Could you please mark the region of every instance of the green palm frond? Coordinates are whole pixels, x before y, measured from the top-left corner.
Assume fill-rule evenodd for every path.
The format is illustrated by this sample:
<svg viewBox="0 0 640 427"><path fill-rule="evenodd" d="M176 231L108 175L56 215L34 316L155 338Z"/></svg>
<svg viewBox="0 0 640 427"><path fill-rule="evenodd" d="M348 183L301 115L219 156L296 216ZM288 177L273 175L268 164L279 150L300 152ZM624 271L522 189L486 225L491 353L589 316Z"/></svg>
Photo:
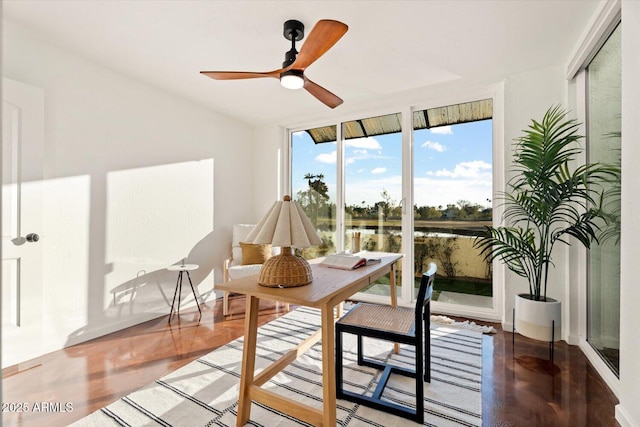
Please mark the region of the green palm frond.
<svg viewBox="0 0 640 427"><path fill-rule="evenodd" d="M547 274L552 262L551 256L554 245L558 242L569 244L565 236L571 236L588 248L593 241L598 241L598 235L607 236L613 215L606 210L607 201L602 184L606 182L619 182L620 167L597 163L580 165L574 169L571 167L576 158L582 151L578 144L582 137L578 133L580 124L571 119L567 119L567 113L559 106L554 106L547 111L540 122L533 120L528 129L523 131L523 136L516 139L514 147L514 176L507 184L507 189L501 196L504 208L503 220L510 226L506 227L489 227L474 243L488 260L501 259L512 272L528 279L531 294L538 300L546 297Z"/></svg>

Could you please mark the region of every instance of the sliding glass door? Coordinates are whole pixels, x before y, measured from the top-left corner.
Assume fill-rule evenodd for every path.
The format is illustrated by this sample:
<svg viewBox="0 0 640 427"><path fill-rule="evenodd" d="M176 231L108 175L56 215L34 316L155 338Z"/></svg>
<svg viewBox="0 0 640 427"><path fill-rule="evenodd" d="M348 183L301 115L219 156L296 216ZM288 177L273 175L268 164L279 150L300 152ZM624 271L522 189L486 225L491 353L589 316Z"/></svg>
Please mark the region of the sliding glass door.
<svg viewBox="0 0 640 427"><path fill-rule="evenodd" d="M460 104L415 111L413 119L413 157L414 243L413 248L415 287L419 286L420 276L432 260L438 265L438 278L435 282L433 300L441 303L488 308L493 308L492 264L485 261L473 246L474 237L487 226L492 225L492 186L493 105L492 98Z"/></svg>
<svg viewBox="0 0 640 427"><path fill-rule="evenodd" d="M342 131L344 150L344 201L345 249L353 252L364 251L380 251L396 253L402 253L402 149L401 114L391 114L346 122L342 124ZM367 294L389 296L391 291L389 287L389 277L384 277L362 291ZM402 282L401 270L396 282L399 286Z"/></svg>
<svg viewBox="0 0 640 427"><path fill-rule="evenodd" d="M319 248L312 248L303 252L303 256L310 258L336 252L382 251L405 254L398 273L395 292L403 303L411 303L423 272L431 261L439 265L434 299L449 306L463 307L450 313L467 311L495 313L492 264L484 262L473 246L473 237L486 225L491 225L493 210L493 97L469 102L430 109L411 109L290 132L291 190L321 234L324 244ZM390 280L388 276L365 288L358 298L386 302L391 291Z"/></svg>
<svg viewBox="0 0 640 427"><path fill-rule="evenodd" d="M606 207L613 222L613 227L597 242L590 247L588 263L588 305L587 309L588 335L587 340L615 374L619 376L620 296L620 200L621 188L618 182L608 184L608 200ZM587 151L590 162L600 162L621 165L621 31L619 25L594 58L587 68L588 87Z"/></svg>

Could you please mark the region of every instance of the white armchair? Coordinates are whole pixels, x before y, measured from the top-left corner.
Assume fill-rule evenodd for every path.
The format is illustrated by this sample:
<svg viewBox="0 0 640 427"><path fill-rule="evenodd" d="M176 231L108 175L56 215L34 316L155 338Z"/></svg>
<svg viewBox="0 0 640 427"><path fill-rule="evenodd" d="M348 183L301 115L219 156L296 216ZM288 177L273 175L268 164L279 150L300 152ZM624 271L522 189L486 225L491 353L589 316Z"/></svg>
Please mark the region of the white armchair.
<svg viewBox="0 0 640 427"><path fill-rule="evenodd" d="M223 266L223 280L226 282L248 276L259 274L262 264L243 264L243 255L240 243L245 241L247 235L255 228L255 224L235 224L233 227L231 257L225 260ZM226 291L223 294L223 315L228 315L229 305L228 299L230 293ZM279 248L271 248L271 255L275 255L279 253ZM284 307L289 310L289 303Z"/></svg>

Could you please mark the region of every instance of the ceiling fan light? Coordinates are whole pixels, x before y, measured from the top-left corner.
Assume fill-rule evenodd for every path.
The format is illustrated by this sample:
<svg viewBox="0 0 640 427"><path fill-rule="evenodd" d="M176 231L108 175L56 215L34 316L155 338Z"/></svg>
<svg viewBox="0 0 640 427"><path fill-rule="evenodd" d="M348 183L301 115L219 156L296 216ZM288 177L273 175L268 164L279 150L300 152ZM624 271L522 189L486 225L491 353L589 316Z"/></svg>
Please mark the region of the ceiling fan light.
<svg viewBox="0 0 640 427"><path fill-rule="evenodd" d="M301 89L304 85L303 72L296 70L289 70L280 74L280 79L281 85L286 88L294 90L297 89Z"/></svg>

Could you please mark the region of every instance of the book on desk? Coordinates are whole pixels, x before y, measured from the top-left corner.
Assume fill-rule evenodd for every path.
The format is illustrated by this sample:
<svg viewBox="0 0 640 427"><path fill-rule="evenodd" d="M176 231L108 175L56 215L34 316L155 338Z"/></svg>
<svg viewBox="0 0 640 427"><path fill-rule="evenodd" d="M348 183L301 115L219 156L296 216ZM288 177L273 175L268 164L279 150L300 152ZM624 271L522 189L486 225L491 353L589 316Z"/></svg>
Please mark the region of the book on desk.
<svg viewBox="0 0 640 427"><path fill-rule="evenodd" d="M369 258L356 254L332 254L325 257L325 258L320 264L320 266L331 268L334 268L346 270L352 270L363 266L376 264L381 262L381 258Z"/></svg>

